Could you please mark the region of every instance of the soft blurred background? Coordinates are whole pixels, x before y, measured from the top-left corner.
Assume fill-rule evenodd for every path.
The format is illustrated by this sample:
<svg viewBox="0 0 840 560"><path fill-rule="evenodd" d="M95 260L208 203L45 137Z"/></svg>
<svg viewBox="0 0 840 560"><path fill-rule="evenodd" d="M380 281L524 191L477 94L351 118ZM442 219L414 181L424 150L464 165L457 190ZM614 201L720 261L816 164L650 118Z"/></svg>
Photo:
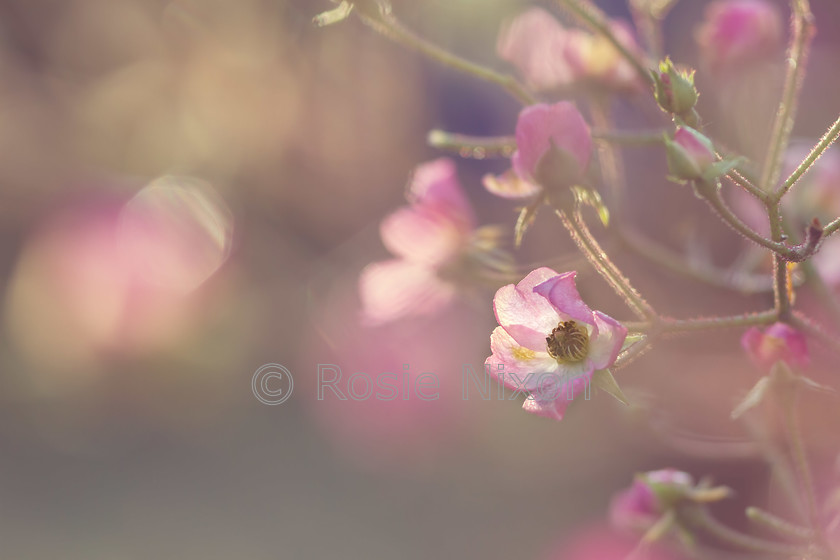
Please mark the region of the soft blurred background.
<svg viewBox="0 0 840 560"><path fill-rule="evenodd" d="M759 377L739 351L739 331L664 341L618 377L643 410L626 411L604 394L575 405L561 425L523 413L517 403L460 399L461 367L480 368L489 351L492 288L435 316L371 329L360 327L356 278L365 264L388 256L378 237L379 220L404 202L405 183L414 165L440 155L425 145L426 131L436 127L473 134L511 134L518 106L501 91L443 68L378 36L355 20L320 30L310 18L333 5L322 0L1 0L0 10L0 285L3 292L0 352L0 531L2 558L131 559L326 558L539 558L568 538L603 521L610 496L641 470L673 465L738 488L738 496L719 514L738 523L747 502L773 503L768 468L739 445L744 432L727 418L731 406ZM686 191L664 181L664 156L657 149L628 150L629 220L673 249L708 251L721 266L736 259L745 247ZM394 10L407 25L447 48L502 70L493 50L500 22L525 6L509 0L396 1ZM713 132L747 155L760 155L778 91L779 58L725 85L698 74L702 110ZM440 401L399 403L317 401L314 382L318 363L336 363L344 372L433 371L444 385ZM819 27L796 134L810 145L839 111L840 7L835 0L812 0ZM619 252L617 259L656 306L680 317L761 309L771 296L741 296L686 280ZM838 416L834 400L808 396L808 428L820 480L830 480ZM514 224L513 205L486 193L479 183L484 172L504 170L506 163L466 161L458 169L481 223ZM675 60L695 65L693 32L706 2L682 0L669 16L666 41ZM251 376L263 363L283 363L296 377L294 398L277 407L261 404L251 392ZM520 262L544 261L573 248L557 222L546 212L526 239ZM623 320L629 314L596 276L581 269L580 290L589 303ZM616 104L620 126L656 127L659 117L646 100ZM831 372L818 348L814 378L831 380ZM623 1L598 2L614 16L628 16Z"/></svg>

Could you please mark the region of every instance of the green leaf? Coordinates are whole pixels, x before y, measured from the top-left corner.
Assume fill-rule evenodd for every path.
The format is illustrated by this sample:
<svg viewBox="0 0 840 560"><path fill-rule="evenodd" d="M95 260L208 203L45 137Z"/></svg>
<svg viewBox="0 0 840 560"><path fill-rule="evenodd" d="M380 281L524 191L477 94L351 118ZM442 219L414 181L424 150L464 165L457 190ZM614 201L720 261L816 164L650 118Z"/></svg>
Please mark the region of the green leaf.
<svg viewBox="0 0 840 560"><path fill-rule="evenodd" d="M620 388L609 369L604 369L602 370L596 370L593 375L593 381L595 386L613 397L626 406L631 406L629 401Z"/></svg>
<svg viewBox="0 0 840 560"><path fill-rule="evenodd" d="M742 157L738 157L734 158L729 158L718 161L712 164L703 174L703 179L706 181L713 181L721 177L729 174L732 170L746 163L746 159Z"/></svg>
<svg viewBox="0 0 840 560"><path fill-rule="evenodd" d="M597 191L580 186L572 187L577 203L589 206L595 209L602 224L608 228L610 218L609 211L600 195Z"/></svg>
<svg viewBox="0 0 840 560"><path fill-rule="evenodd" d="M621 350L622 352L627 349L633 345L646 339L647 335L644 333L629 333L626 337L622 346Z"/></svg>
<svg viewBox="0 0 840 560"><path fill-rule="evenodd" d="M747 394L738 404L733 410L731 414L732 419L737 419L749 410L759 405L764 399L771 384L771 379L768 375L759 379L757 383L753 386Z"/></svg>
<svg viewBox="0 0 840 560"><path fill-rule="evenodd" d="M348 18L351 13L353 8L353 4L345 0L343 0L336 8L324 12L318 15L313 18L313 24L318 27L323 27L337 23L338 23Z"/></svg>
<svg viewBox="0 0 840 560"><path fill-rule="evenodd" d="M543 197L537 197L528 205L523 208L522 209L517 219L514 232L514 239L515 247L519 248L526 232L533 223L536 217L538 211L543 202Z"/></svg>

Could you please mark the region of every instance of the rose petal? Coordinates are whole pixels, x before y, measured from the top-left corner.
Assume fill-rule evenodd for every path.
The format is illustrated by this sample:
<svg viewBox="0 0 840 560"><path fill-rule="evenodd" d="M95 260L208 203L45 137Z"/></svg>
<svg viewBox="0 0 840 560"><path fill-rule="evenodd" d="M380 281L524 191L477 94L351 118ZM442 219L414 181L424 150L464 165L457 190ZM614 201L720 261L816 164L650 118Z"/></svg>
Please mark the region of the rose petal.
<svg viewBox="0 0 840 560"><path fill-rule="evenodd" d="M614 363L621 349L627 334L627 329L617 321L599 311L595 311L594 314L596 333L590 341L590 347L588 360L595 369L605 369Z"/></svg>
<svg viewBox="0 0 840 560"><path fill-rule="evenodd" d="M466 238L463 228L454 223L441 214L414 207L403 207L386 217L381 223L380 233L384 246L395 255L414 262L432 267L443 263L455 256L465 244Z"/></svg>
<svg viewBox="0 0 840 560"><path fill-rule="evenodd" d="M538 7L531 7L502 27L497 44L497 52L500 58L513 64L531 87L537 90L553 89L572 81L572 72L562 55L567 34L566 29L547 11Z"/></svg>
<svg viewBox="0 0 840 560"><path fill-rule="evenodd" d="M548 299L561 315L565 315L572 319L591 325L595 324L592 311L582 300L576 288L575 282L576 272L572 271L551 278L535 287L534 292Z"/></svg>
<svg viewBox="0 0 840 560"><path fill-rule="evenodd" d="M499 176L488 174L483 177L482 183L486 190L497 196L510 199L517 199L528 198L533 196L540 192L541 188L537 185L521 178L511 169Z"/></svg>
<svg viewBox="0 0 840 560"><path fill-rule="evenodd" d="M369 264L361 273L359 284L360 295L362 303L364 320L367 324L374 325L385 323L409 315L427 315L437 312L451 301L455 293L455 288L450 284L441 281L431 269L403 260L396 259Z"/></svg>
<svg viewBox="0 0 840 560"><path fill-rule="evenodd" d="M520 384L528 383L524 388L530 390L535 387L536 377L540 374L545 373L556 372L558 368L557 362L544 351L536 351L522 346L502 327L496 327L491 335L491 347L492 355L485 360L485 367L498 379L510 388L519 388ZM516 380L509 376L516 375ZM530 378L527 374L534 374Z"/></svg>
<svg viewBox="0 0 840 560"><path fill-rule="evenodd" d="M583 173L588 166L592 151L590 129L580 113L571 102L560 102L553 105L539 104L530 106L522 110L517 121L515 134L517 149L512 158L513 168L519 176L528 181L534 181L537 166L540 160L552 146L571 154L578 165L577 173Z"/></svg>
<svg viewBox="0 0 840 560"><path fill-rule="evenodd" d="M533 350L545 351L546 344L545 339L558 324L560 317L555 309L548 300L533 291L536 286L557 275L555 271L546 267L542 267L531 272L516 285L507 285L498 290L494 298L494 309L496 317L499 323L520 345Z"/></svg>

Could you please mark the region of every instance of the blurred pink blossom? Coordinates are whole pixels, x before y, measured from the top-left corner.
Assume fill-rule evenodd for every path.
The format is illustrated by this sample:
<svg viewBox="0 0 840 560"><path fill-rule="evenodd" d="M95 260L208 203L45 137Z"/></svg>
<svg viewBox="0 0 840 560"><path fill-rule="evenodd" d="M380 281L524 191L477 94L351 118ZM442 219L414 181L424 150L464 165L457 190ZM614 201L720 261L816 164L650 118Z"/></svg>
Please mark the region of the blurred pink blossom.
<svg viewBox="0 0 840 560"><path fill-rule="evenodd" d="M742 337L741 342L742 346L752 361L762 369L768 369L778 361L783 361L793 367L806 367L810 361L810 357L805 336L799 331L784 323L777 322L763 330L753 327L747 330Z"/></svg>
<svg viewBox="0 0 840 560"><path fill-rule="evenodd" d="M707 5L704 23L698 28L696 37L701 51L702 60L709 71L718 74L723 74L743 68L746 64L769 56L777 51L782 39L782 20L777 7L764 0L719 0Z"/></svg>
<svg viewBox="0 0 840 560"><path fill-rule="evenodd" d="M653 526L667 508L660 495L664 492L676 493L690 490L694 484L691 476L684 472L673 469L664 469L657 471L653 471L637 476L630 487L614 496L610 506L610 519L612 526L617 529L643 532Z"/></svg>
<svg viewBox="0 0 840 560"><path fill-rule="evenodd" d="M432 314L449 304L457 292L455 283L444 277L447 266L453 264L468 249L476 224L475 216L457 178L455 164L451 159L442 158L418 166L414 173L408 192L409 205L399 209L384 219L380 228L383 243L397 258L368 265L361 274L359 285L365 322L371 325L386 323L405 316Z"/></svg>
<svg viewBox="0 0 840 560"><path fill-rule="evenodd" d="M636 90L640 88L640 81L635 69L615 48L606 38L578 29L567 29L544 9L532 7L502 26L497 43L497 52L501 58L513 64L525 79L529 86L539 91L550 90L576 85L593 86L615 90ZM616 37L631 52L639 56L642 52L630 29L624 22L612 21L610 25Z"/></svg>
<svg viewBox="0 0 840 560"><path fill-rule="evenodd" d="M523 109L518 117L515 134L517 149L511 159L514 173L509 172L499 177L488 176L484 178L484 185L490 192L506 198L522 198L534 195L543 187L551 185L570 186L580 180L588 168L592 153L592 142L590 129L583 117L572 103L563 101L552 105L538 104Z"/></svg>
<svg viewBox="0 0 840 560"><path fill-rule="evenodd" d="M627 329L613 319L598 311L593 312L581 299L575 285L575 272L560 274L544 266L533 271L516 285L511 284L498 290L494 299L495 314L500 326L493 331L491 338L492 355L485 360L485 367L508 387L527 390L530 394L522 407L527 411L538 415L561 420L570 399L585 391L595 370L607 368L616 360L627 333Z"/></svg>

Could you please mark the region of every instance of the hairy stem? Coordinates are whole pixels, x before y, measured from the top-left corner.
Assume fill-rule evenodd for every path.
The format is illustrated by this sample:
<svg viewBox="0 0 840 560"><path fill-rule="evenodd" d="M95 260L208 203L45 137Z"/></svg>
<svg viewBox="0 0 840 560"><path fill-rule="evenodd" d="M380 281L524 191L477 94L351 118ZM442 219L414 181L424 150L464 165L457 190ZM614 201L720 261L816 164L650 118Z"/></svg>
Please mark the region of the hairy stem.
<svg viewBox="0 0 840 560"><path fill-rule="evenodd" d="M557 214L575 242L581 251L595 268L613 289L638 316L645 319L655 320L659 317L650 304L646 302L619 270L603 250L590 232L578 210L574 210L571 217L565 210L556 209Z"/></svg>
<svg viewBox="0 0 840 560"><path fill-rule="evenodd" d="M511 75L500 73L451 53L419 36L402 25L389 11L388 13L379 13L376 17L367 14L359 13L362 20L379 33L444 65L483 80L499 85L524 105L534 104L537 100L522 84Z"/></svg>
<svg viewBox="0 0 840 560"><path fill-rule="evenodd" d="M791 0L792 17L792 36L787 58L787 68L782 95L774 121L767 155L764 165L760 186L767 192L772 192L780 174L783 155L787 147L796 114L799 94L804 77L809 47L814 34L813 18L808 0Z"/></svg>
<svg viewBox="0 0 840 560"><path fill-rule="evenodd" d="M840 117L831 125L831 126L793 173L787 178L775 196L779 199L785 195L788 191L794 185L837 139L840 135Z"/></svg>

